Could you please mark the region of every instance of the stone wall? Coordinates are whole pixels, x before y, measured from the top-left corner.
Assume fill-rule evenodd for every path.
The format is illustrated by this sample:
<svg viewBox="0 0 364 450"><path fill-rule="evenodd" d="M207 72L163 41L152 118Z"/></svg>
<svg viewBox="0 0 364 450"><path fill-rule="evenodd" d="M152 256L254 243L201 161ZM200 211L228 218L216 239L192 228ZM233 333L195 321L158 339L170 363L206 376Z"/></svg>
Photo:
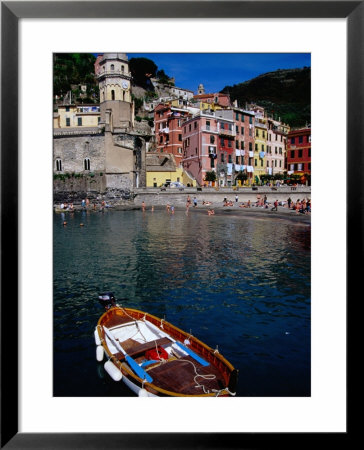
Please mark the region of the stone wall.
<svg viewBox="0 0 364 450"><path fill-rule="evenodd" d="M56 170L55 160L60 159L62 163L62 172L66 172L70 173L74 172L79 173L85 171L84 162L85 158L90 158L90 172L105 172L105 156L104 135L98 135L94 136L86 135L84 136L70 136L54 137L53 142L53 152L54 170Z"/></svg>
<svg viewBox="0 0 364 450"><path fill-rule="evenodd" d="M221 189L218 191L212 188L204 188L200 191L192 188L181 190L168 188L164 191L157 189L140 189L134 190L134 204L140 206L143 201L149 206L154 205L154 206L170 204L179 207L185 207L188 194L193 202L193 197L197 198L198 205L202 205L202 201L210 201L215 206L222 206L225 197L229 200L235 202L235 197L237 194L239 203L244 202L251 201L252 203L257 201L257 194L262 198L267 194L267 200L272 203L276 200L281 201L285 201L290 197L293 202L307 198L311 198L311 189L308 187L297 188L295 191L290 188L278 188L272 191L271 188L262 188L255 190L248 188L240 188L239 190L227 189Z"/></svg>

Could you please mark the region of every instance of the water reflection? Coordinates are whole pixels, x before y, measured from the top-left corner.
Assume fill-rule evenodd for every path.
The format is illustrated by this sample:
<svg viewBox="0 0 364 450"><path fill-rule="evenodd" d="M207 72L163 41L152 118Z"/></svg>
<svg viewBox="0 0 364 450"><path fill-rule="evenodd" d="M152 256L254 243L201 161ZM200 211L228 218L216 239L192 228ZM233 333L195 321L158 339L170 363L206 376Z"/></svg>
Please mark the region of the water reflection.
<svg viewBox="0 0 364 450"><path fill-rule="evenodd" d="M93 329L101 312L96 301L97 293L103 290L112 290L125 306L138 308L166 318L177 326L193 333L212 347L218 345L221 352L240 370L238 395L310 395L310 227L285 221L249 218L230 215L209 217L203 214L191 212L188 216L182 211L169 216L165 211L145 212L131 211L127 212L89 213L76 213L67 216L67 226L63 227L63 217L56 214L54 220L54 337L55 395L76 395L70 385L77 375L73 369L75 361L92 375L86 377L77 395L131 395L122 388L97 375Z"/></svg>

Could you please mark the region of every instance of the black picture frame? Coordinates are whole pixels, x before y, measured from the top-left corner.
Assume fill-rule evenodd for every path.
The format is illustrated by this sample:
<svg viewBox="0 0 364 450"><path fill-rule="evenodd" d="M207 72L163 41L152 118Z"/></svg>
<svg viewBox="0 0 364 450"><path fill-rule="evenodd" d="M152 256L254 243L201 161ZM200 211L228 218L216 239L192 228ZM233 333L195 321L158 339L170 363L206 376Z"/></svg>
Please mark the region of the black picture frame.
<svg viewBox="0 0 364 450"><path fill-rule="evenodd" d="M24 18L236 18L345 18L347 22L347 205L347 298L358 289L363 270L363 263L354 256L354 249L362 250L363 210L363 191L362 186L364 105L363 101L364 65L364 1L195 1L191 2L179 1L162 2L152 1L81 2L43 1L6 1L1 4L1 237L1 448L18 449L77 449L116 448L120 449L151 448L259 448L277 445L295 448L307 445L312 436L316 443L327 442L328 434L310 434L252 433L115 433L108 434L100 433L18 433L18 367L15 353L17 331L18 303L18 202L18 119L19 115L18 94L18 20ZM336 442L344 448L351 433L349 408L347 433L333 433ZM12 346L7 345L7 332L12 317ZM342 212L339 208L333 214Z"/></svg>

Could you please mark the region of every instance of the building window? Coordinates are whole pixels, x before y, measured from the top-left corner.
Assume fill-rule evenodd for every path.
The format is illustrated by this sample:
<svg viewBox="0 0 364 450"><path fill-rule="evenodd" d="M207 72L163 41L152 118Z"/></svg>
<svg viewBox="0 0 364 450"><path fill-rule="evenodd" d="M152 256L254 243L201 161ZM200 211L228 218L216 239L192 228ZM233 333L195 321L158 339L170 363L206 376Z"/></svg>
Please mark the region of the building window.
<svg viewBox="0 0 364 450"><path fill-rule="evenodd" d="M181 154L182 154L182 148L180 147L178 147L178 153Z"/></svg>
<svg viewBox="0 0 364 450"><path fill-rule="evenodd" d="M303 152L301 148L298 152L298 157L301 158L302 158L302 157Z"/></svg>
<svg viewBox="0 0 364 450"><path fill-rule="evenodd" d="M244 135L244 127L241 127L241 134Z"/></svg>
<svg viewBox="0 0 364 450"><path fill-rule="evenodd" d="M252 121L252 117L249 117L249 124L250 124L254 123Z"/></svg>
<svg viewBox="0 0 364 450"><path fill-rule="evenodd" d="M56 171L62 171L62 164L61 159L57 159L56 162Z"/></svg>
<svg viewBox="0 0 364 450"><path fill-rule="evenodd" d="M210 121L206 121L206 130L210 130Z"/></svg>
<svg viewBox="0 0 364 450"><path fill-rule="evenodd" d="M291 152L291 158L294 158L295 156L295 152L293 149Z"/></svg>
<svg viewBox="0 0 364 450"><path fill-rule="evenodd" d="M309 148L308 151L308 156L311 157L311 148Z"/></svg>
<svg viewBox="0 0 364 450"><path fill-rule="evenodd" d="M215 167L214 161L215 161L213 157L211 157L210 160L210 167L213 168Z"/></svg>
<svg viewBox="0 0 364 450"><path fill-rule="evenodd" d="M238 122L239 118L239 113L236 113L236 119Z"/></svg>
<svg viewBox="0 0 364 450"><path fill-rule="evenodd" d="M257 166L257 159L253 160L255 161L255 166Z"/></svg>
<svg viewBox="0 0 364 450"><path fill-rule="evenodd" d="M224 147L224 139L222 138L220 138L220 146L223 147Z"/></svg>
<svg viewBox="0 0 364 450"><path fill-rule="evenodd" d="M249 136L252 137L252 129L249 129Z"/></svg>
<svg viewBox="0 0 364 450"><path fill-rule="evenodd" d="M291 139L291 144L295 144L295 139L293 136Z"/></svg>
<svg viewBox="0 0 364 450"><path fill-rule="evenodd" d="M114 64L111 64L111 71L114 71L115 67L114 68Z"/></svg>
<svg viewBox="0 0 364 450"><path fill-rule="evenodd" d="M234 127L236 128L236 134L239 134L239 127L238 126Z"/></svg>
<svg viewBox="0 0 364 450"><path fill-rule="evenodd" d="M228 147L231 148L232 148L232 141L230 140L228 140Z"/></svg>
<svg viewBox="0 0 364 450"><path fill-rule="evenodd" d="M78 126L82 126L82 119L80 116L78 119Z"/></svg>
<svg viewBox="0 0 364 450"><path fill-rule="evenodd" d="M210 135L210 143L213 144L215 143L215 137L212 135Z"/></svg>
<svg viewBox="0 0 364 450"><path fill-rule="evenodd" d="M239 156L236 156L236 164L239 164Z"/></svg>
<svg viewBox="0 0 364 450"><path fill-rule="evenodd" d="M114 100L115 100L115 92L113 89L111 92L111 99Z"/></svg>
<svg viewBox="0 0 364 450"><path fill-rule="evenodd" d="M224 163L224 153L221 153L221 163Z"/></svg>
<svg viewBox="0 0 364 450"><path fill-rule="evenodd" d="M259 137L259 131L260 130L256 129L256 137Z"/></svg>
<svg viewBox="0 0 364 450"><path fill-rule="evenodd" d="M164 136L160 135L160 143L163 143L163 137Z"/></svg>
<svg viewBox="0 0 364 450"><path fill-rule="evenodd" d="M189 124L189 131L191 131L191 124Z"/></svg>
<svg viewBox="0 0 364 450"><path fill-rule="evenodd" d="M66 118L66 126L70 126L70 118Z"/></svg>
<svg viewBox="0 0 364 450"><path fill-rule="evenodd" d="M303 136L299 136L299 143L303 143Z"/></svg>
<svg viewBox="0 0 364 450"><path fill-rule="evenodd" d="M239 141L236 141L236 149L239 149Z"/></svg>
<svg viewBox="0 0 364 450"><path fill-rule="evenodd" d="M277 167L277 160L274 161L274 166Z"/></svg>
<svg viewBox="0 0 364 450"><path fill-rule="evenodd" d="M124 67L125 66L121 65L121 72L124 73Z"/></svg>
<svg viewBox="0 0 364 450"><path fill-rule="evenodd" d="M90 169L90 160L89 158L85 158L84 161L84 170L85 170L89 171Z"/></svg>
<svg viewBox="0 0 364 450"><path fill-rule="evenodd" d="M244 122L245 118L244 114L241 114L241 121Z"/></svg>
<svg viewBox="0 0 364 450"><path fill-rule="evenodd" d="M182 134L178 134L178 140L181 141L182 141Z"/></svg>
<svg viewBox="0 0 364 450"><path fill-rule="evenodd" d="M263 133L263 138L265 138L265 131L261 132Z"/></svg>
<svg viewBox="0 0 364 450"><path fill-rule="evenodd" d="M241 148L243 151L244 149L244 141L242 141L240 142Z"/></svg>
<svg viewBox="0 0 364 450"><path fill-rule="evenodd" d="M228 162L231 163L232 163L232 155L229 154L228 157Z"/></svg>
<svg viewBox="0 0 364 450"><path fill-rule="evenodd" d="M198 124L197 125L197 121L195 121L194 124L194 129L196 129Z"/></svg>
<svg viewBox="0 0 364 450"><path fill-rule="evenodd" d="M255 147L255 151L258 151L258 145L256 142Z"/></svg>
<svg viewBox="0 0 364 450"><path fill-rule="evenodd" d="M261 151L264 152L264 146L262 143L261 147Z"/></svg>
<svg viewBox="0 0 364 450"><path fill-rule="evenodd" d="M296 170L302 171L303 170L302 167L302 163L300 163L296 166L298 166L298 169Z"/></svg>
<svg viewBox="0 0 364 450"><path fill-rule="evenodd" d="M253 150L252 145L251 141L250 143L249 141L249 151L252 151Z"/></svg>

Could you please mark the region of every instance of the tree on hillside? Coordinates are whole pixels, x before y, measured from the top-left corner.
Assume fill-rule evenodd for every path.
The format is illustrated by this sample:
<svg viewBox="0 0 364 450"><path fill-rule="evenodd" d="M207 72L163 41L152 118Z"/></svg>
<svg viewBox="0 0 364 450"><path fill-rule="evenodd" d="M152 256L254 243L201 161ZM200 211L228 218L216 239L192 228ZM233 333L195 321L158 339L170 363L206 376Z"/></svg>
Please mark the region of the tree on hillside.
<svg viewBox="0 0 364 450"><path fill-rule="evenodd" d="M150 87L149 86L148 80L152 77L156 76L157 69L157 65L151 60L147 58L131 58L129 62L129 67L133 77L134 83L139 86L146 88Z"/></svg>

